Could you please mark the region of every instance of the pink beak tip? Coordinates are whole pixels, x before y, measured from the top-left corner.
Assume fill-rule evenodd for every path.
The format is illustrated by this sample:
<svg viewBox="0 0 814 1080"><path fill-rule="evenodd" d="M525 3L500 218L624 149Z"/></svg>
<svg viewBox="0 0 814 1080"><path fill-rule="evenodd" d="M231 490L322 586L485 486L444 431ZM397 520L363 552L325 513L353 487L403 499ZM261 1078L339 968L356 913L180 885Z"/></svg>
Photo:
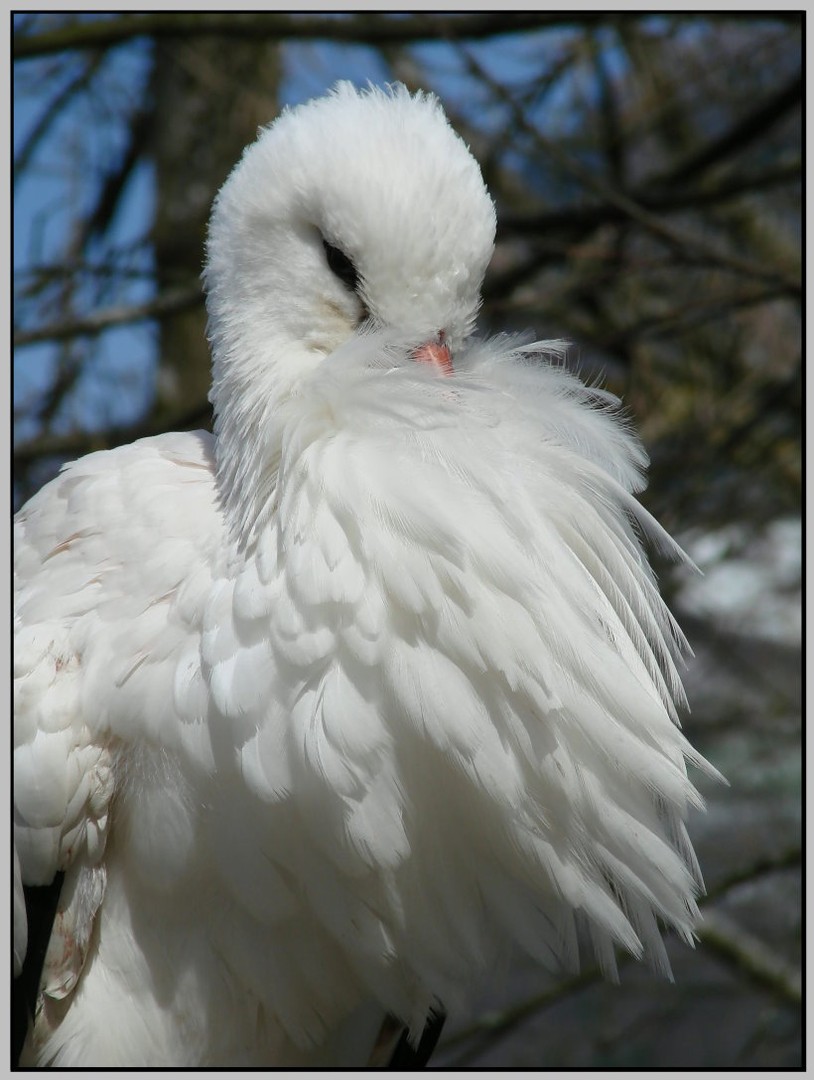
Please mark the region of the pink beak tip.
<svg viewBox="0 0 814 1080"><path fill-rule="evenodd" d="M439 334L439 340L432 342L428 342L415 350L411 357L417 361L434 365L445 376L451 375L454 370L450 348L444 343L443 334Z"/></svg>

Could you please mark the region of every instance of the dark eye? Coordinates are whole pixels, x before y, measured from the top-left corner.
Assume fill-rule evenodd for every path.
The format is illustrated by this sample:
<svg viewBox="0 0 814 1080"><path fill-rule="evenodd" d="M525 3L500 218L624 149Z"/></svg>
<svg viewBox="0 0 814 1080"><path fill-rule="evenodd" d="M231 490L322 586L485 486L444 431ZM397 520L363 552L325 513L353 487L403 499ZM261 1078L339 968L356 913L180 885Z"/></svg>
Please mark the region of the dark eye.
<svg viewBox="0 0 814 1080"><path fill-rule="evenodd" d="M343 283L349 290L356 291L359 281L359 274L351 261L344 253L323 239L323 246L325 250L328 265L331 270Z"/></svg>

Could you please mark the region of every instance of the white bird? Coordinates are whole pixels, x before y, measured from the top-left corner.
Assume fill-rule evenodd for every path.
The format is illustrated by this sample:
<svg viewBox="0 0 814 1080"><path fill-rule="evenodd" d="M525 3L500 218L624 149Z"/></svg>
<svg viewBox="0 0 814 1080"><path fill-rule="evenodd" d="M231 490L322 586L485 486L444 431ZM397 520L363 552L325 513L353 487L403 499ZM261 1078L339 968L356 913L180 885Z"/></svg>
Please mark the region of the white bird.
<svg viewBox="0 0 814 1080"><path fill-rule="evenodd" d="M495 231L495 211L475 161L431 95L342 85L327 96L285 112L247 149L214 203L206 270L216 431L164 435L74 461L25 505L15 523L15 839L24 883L41 886L66 873L24 1060L54 1066L364 1065L387 1011L419 1035L433 1007L458 1010L508 947L519 946L551 968L577 968L582 934L610 976L617 945L669 972L659 923L692 942L700 877L684 823L688 806L702 804L684 762L714 771L689 744L675 723L682 692L675 662L684 640L659 595L639 534L676 548L636 500L647 458L610 395L586 387L563 368L560 346L471 336ZM24 916L14 948L25 952Z"/></svg>

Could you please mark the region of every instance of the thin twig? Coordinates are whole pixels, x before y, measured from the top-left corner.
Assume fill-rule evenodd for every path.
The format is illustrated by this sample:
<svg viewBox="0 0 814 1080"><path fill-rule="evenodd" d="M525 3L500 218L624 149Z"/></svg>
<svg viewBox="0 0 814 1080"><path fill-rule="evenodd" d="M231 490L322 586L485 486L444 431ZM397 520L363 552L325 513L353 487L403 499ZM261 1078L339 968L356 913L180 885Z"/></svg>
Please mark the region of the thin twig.
<svg viewBox="0 0 814 1080"><path fill-rule="evenodd" d="M726 961L759 985L772 990L775 995L794 1005L801 1004L801 973L759 938L745 930L729 917L718 911L707 911L698 929L699 938L706 948Z"/></svg>
<svg viewBox="0 0 814 1080"><path fill-rule="evenodd" d="M711 260L723 267L753 278L781 285L791 294L802 295L802 287L798 280L778 270L767 271L763 266L750 260L723 251L702 237L667 224L628 195L616 189L602 177L588 169L570 156L554 141L547 138L527 119L512 97L500 83L493 79L469 49L459 44L459 50L473 74L483 80L512 111L518 127L531 137L538 146L556 160L559 165L586 186L653 234L680 251L687 250Z"/></svg>
<svg viewBox="0 0 814 1080"><path fill-rule="evenodd" d="M100 431L79 430L63 434L38 436L14 448L13 455L15 469L23 467L33 461L48 458L71 460L93 451L111 448L129 443L141 438L161 434L168 431L185 430L195 427L208 426L211 416L211 407L208 402L203 401L174 415L159 418L151 417L132 425L111 427Z"/></svg>
<svg viewBox="0 0 814 1080"><path fill-rule="evenodd" d="M78 319L73 319L15 333L13 342L15 349L46 341L55 341L80 336L94 336L112 327L130 324L149 319L162 318L201 304L204 298L199 287L170 290L153 300L140 304L108 308Z"/></svg>
<svg viewBox="0 0 814 1080"><path fill-rule="evenodd" d="M759 104L754 110L734 124L729 130L691 154L681 165L656 180L657 185L670 186L685 182L704 170L741 150L761 136L790 110L802 103L802 77L799 73L786 84Z"/></svg>
<svg viewBox="0 0 814 1080"><path fill-rule="evenodd" d="M63 109L71 99L87 87L101 64L104 55L100 53L91 56L84 68L64 87L59 92L43 111L14 161L13 173L16 182L28 165L34 153L54 122L62 113Z"/></svg>
<svg viewBox="0 0 814 1080"><path fill-rule="evenodd" d="M734 176L709 187L687 187L677 190L647 186L636 188L629 197L647 212L672 212L685 209L695 209L724 202L744 194L749 194L801 181L802 163L800 158L756 172ZM599 202L583 206L565 207L540 213L504 213L501 218L501 233L520 235L583 232L608 224L614 224L628 219L628 215L620 206L607 202Z"/></svg>
<svg viewBox="0 0 814 1080"><path fill-rule="evenodd" d="M313 15L269 13L177 12L120 15L114 19L74 22L53 30L15 36L13 43L14 60L38 57L68 50L110 47L139 36L187 38L204 34L267 40L323 39L374 44L414 42L430 39L479 39L501 33L517 33L534 29L605 22L607 16L600 12L576 13L514 12L510 14L428 13L402 15L360 13L350 17L323 14Z"/></svg>

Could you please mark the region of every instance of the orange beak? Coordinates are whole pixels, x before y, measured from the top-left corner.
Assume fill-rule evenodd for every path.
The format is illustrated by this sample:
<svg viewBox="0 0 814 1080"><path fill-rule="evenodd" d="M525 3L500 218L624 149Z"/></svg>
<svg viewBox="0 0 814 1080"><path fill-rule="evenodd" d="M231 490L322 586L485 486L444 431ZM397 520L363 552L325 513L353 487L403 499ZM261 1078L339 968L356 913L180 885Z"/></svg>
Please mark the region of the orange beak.
<svg viewBox="0 0 814 1080"><path fill-rule="evenodd" d="M454 371L450 349L445 343L445 334L443 330L439 332L437 341L428 342L412 352L412 358L417 361L434 365L442 375L449 376Z"/></svg>

